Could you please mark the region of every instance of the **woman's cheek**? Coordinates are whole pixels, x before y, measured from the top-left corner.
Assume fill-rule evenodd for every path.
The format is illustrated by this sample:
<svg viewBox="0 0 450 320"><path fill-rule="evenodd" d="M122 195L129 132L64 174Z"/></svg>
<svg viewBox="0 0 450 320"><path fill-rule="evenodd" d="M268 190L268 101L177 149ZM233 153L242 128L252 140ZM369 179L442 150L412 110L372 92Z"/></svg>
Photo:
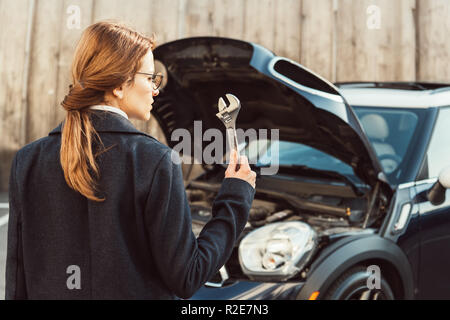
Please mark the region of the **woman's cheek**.
<svg viewBox="0 0 450 320"><path fill-rule="evenodd" d="M147 84L147 83L142 86L142 95L146 96L152 93L152 91L151 84Z"/></svg>
<svg viewBox="0 0 450 320"><path fill-rule="evenodd" d="M151 87L147 89L145 94L147 101L152 101L153 99L153 91Z"/></svg>

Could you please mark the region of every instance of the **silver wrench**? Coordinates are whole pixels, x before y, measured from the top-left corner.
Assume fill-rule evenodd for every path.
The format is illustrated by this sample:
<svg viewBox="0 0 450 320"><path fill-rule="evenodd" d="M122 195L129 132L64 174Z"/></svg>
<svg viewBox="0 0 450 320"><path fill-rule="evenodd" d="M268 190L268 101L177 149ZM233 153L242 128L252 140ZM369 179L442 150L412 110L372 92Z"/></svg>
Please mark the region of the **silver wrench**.
<svg viewBox="0 0 450 320"><path fill-rule="evenodd" d="M229 103L228 107L224 99L220 96L218 103L218 108L219 112L215 115L224 123L226 129L228 140L230 143L231 148L236 150L238 155L238 160L240 155L236 131L236 120L241 107L240 101L237 97L229 93L225 95ZM235 168L238 169L239 165Z"/></svg>

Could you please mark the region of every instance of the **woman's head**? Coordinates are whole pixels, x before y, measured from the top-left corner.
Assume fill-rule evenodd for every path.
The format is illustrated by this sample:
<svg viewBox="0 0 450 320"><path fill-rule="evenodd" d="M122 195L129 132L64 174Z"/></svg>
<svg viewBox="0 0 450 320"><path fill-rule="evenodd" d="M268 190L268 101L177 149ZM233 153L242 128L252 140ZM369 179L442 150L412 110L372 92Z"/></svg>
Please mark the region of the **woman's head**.
<svg viewBox="0 0 450 320"><path fill-rule="evenodd" d="M68 111L73 109L80 110L95 104L106 104L121 108L131 118L136 118L142 120L148 120L154 95L158 94L146 76L136 72L154 73L154 64L152 51L155 45L154 37L148 38L122 23L103 21L91 25L84 31L76 48L72 66L72 78L73 84L71 90L62 103L63 107Z"/></svg>
<svg viewBox="0 0 450 320"><path fill-rule="evenodd" d="M132 82L128 82L109 92L105 92L105 98L106 104L120 108L129 116L127 117L143 120L149 120L152 107L152 103L155 101L153 97L159 94L159 92L155 87L152 77L155 73L155 69L152 51L148 49L148 51L141 60L140 67L135 74ZM156 81L160 81L162 79L157 76Z"/></svg>
<svg viewBox="0 0 450 320"><path fill-rule="evenodd" d="M156 44L153 34L151 39L122 23L103 21L91 25L85 29L76 47L71 70L73 83L68 93L61 104L67 112L62 131L60 161L64 172L65 179L70 187L90 199L96 201L104 201L95 196L96 184L89 171L91 169L98 179L99 172L92 149L92 143L95 138L101 143L100 138L91 124L90 118L91 112L87 107L98 104L105 104L120 108L131 118L146 120L150 119L150 113L153 96L158 94L151 81L151 77L141 73L155 73L152 51Z"/></svg>

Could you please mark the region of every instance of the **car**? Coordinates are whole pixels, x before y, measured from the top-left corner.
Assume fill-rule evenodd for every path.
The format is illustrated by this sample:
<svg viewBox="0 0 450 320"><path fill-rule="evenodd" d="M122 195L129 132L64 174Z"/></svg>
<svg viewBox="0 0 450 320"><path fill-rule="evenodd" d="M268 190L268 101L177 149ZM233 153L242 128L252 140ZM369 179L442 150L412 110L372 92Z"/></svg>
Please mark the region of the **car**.
<svg viewBox="0 0 450 320"><path fill-rule="evenodd" d="M260 139L240 142L257 174L255 197L247 223L227 263L190 299L450 299L450 209L450 168L450 85L443 83L405 82L375 82L331 83L293 60L280 56L256 43L221 37L191 37L162 44L154 49L155 67L165 75L165 82L155 103L153 113L172 148L176 145L171 133L180 127L194 133L194 121L202 121L203 130L214 128L224 131L223 125L216 117L218 97L230 92L240 99L242 105L237 122L237 128L279 129L279 140ZM197 236L211 215L211 205L223 179L226 165L221 162L210 165L203 164L204 172L187 184L186 189L191 207L193 230ZM261 170L269 165L272 158L267 156L271 150L278 150L277 174L261 175Z"/></svg>

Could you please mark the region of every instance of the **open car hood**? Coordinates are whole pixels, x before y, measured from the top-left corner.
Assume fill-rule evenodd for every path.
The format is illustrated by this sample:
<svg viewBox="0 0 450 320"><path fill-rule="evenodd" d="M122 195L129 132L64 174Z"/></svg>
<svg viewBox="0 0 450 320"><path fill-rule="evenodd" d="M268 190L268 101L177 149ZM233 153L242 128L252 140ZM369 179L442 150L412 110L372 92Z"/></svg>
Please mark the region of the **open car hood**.
<svg viewBox="0 0 450 320"><path fill-rule="evenodd" d="M352 166L356 175L372 187L379 181L386 185L387 181L379 162L353 111L334 85L290 59L278 56L266 48L250 42L220 37L192 37L166 43L154 49L155 68L162 71L165 77L162 90L155 99L153 113L160 124L170 147L177 145L170 138L174 129L183 128L190 130L193 138L194 121L202 121L202 130L217 128L225 132L224 126L216 116L218 98L229 92L240 99L242 105L237 122L237 128L248 129L279 129L279 140L293 141L308 145L327 153Z"/></svg>

